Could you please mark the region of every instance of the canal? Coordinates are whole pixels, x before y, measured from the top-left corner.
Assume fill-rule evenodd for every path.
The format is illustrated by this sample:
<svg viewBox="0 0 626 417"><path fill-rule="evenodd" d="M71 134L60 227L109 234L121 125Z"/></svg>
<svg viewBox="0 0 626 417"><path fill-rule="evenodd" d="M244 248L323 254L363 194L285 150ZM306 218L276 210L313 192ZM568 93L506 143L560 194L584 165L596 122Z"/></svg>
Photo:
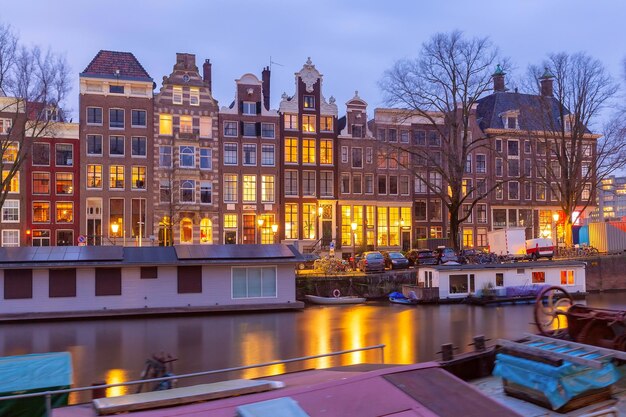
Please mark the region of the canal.
<svg viewBox="0 0 626 417"><path fill-rule="evenodd" d="M511 305L495 307L480 307L464 305L433 305L413 306L393 305L380 301L357 306L307 306L303 311L291 312L257 313L122 319L2 324L0 335L0 355L4 356L68 350L72 354L74 387L87 386L99 381L110 383L138 379L146 360L154 353L168 353L178 358L173 368L176 374L232 367L351 349L385 343L384 363L404 364L437 359L441 344L452 343L460 352L467 351L474 335L483 334L489 339L518 337L527 332L535 332L533 321L533 305ZM197 380L186 380L182 385L236 377L252 378L306 368L317 368L366 362L381 362L380 350L348 354L341 357L310 360L302 364L279 365ZM626 309L626 293L608 293L588 295L586 304L597 307ZM125 388L110 388L106 395L119 395L125 393ZM70 396L70 402L86 401L88 396Z"/></svg>

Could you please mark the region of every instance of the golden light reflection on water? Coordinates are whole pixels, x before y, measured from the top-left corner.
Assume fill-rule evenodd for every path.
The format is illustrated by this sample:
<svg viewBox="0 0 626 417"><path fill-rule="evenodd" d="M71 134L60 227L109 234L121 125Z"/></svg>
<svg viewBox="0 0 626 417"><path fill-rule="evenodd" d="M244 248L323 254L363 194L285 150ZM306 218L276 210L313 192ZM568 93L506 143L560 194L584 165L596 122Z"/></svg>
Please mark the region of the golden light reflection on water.
<svg viewBox="0 0 626 417"><path fill-rule="evenodd" d="M106 373L105 378L106 384L114 384L123 382L129 380L127 376L127 371L122 369L111 369ZM106 388L106 397L113 397L123 395L127 393L127 386L120 386L116 387Z"/></svg>
<svg viewBox="0 0 626 417"><path fill-rule="evenodd" d="M260 332L247 332L242 336L241 351L241 355L244 365L250 365L276 361L280 359L275 357L276 347L276 341L273 334ZM286 372L285 364L278 364L259 368L252 368L244 370L241 377L248 379L259 378L264 376L281 374Z"/></svg>
<svg viewBox="0 0 626 417"><path fill-rule="evenodd" d="M416 345L417 341L414 335L414 330L416 325L413 312L408 308L403 311L393 316L395 321L393 326L390 326L382 331L383 338L381 342L387 346L393 346L394 349L385 349L385 362L396 364L408 364L417 362L416 351L417 353Z"/></svg>

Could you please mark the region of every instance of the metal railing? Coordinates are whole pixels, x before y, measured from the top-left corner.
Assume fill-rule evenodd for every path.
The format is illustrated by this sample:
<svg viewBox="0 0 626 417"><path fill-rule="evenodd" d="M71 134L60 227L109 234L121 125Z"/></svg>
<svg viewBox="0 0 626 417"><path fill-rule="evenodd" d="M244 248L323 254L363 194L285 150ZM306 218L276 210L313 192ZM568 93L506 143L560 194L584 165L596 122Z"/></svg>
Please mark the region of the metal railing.
<svg viewBox="0 0 626 417"><path fill-rule="evenodd" d="M305 361L327 357L332 357L352 353L380 349L381 353L381 363L384 363L384 352L385 344L378 344L370 346L321 354L256 364L206 371L148 379L129 381L111 384L97 385L86 387L73 388L15 395L0 397L0 401L37 397L45 396L46 417L51 417L51 399L53 395L63 394L77 392L91 391L101 389L105 389L122 386L128 386L156 382L166 381L174 379L181 379L211 375L223 373L271 366Z"/></svg>

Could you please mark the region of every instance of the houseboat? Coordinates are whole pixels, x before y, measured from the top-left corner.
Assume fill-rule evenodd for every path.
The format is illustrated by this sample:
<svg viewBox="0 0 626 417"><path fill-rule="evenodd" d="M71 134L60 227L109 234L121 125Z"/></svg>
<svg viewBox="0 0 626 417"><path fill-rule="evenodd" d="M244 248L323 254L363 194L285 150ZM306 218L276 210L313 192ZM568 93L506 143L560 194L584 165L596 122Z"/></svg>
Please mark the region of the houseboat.
<svg viewBox="0 0 626 417"><path fill-rule="evenodd" d="M305 304L295 299L295 266L302 261L302 256L292 245L184 245L169 247L132 247L110 246L0 248L0 321L60 317L79 317L234 310L285 309L301 309Z"/></svg>

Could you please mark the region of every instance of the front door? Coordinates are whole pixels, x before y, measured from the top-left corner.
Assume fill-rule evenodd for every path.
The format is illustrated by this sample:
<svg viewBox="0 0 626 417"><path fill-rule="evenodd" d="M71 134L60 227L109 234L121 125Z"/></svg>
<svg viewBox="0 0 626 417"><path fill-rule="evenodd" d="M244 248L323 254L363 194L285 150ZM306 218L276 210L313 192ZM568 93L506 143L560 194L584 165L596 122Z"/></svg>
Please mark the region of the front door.
<svg viewBox="0 0 626 417"><path fill-rule="evenodd" d="M410 238L410 231L402 231L401 233L401 237L402 251L406 251L410 250L411 245Z"/></svg>
<svg viewBox="0 0 626 417"><path fill-rule="evenodd" d="M329 246L332 239L332 220L323 220L322 223L322 248L326 250Z"/></svg>
<svg viewBox="0 0 626 417"><path fill-rule="evenodd" d="M255 214L243 214L243 244L252 244L256 243L256 239Z"/></svg>
<svg viewBox="0 0 626 417"><path fill-rule="evenodd" d="M228 230L224 232L224 243L227 244L236 244L237 234L237 232L233 230Z"/></svg>

